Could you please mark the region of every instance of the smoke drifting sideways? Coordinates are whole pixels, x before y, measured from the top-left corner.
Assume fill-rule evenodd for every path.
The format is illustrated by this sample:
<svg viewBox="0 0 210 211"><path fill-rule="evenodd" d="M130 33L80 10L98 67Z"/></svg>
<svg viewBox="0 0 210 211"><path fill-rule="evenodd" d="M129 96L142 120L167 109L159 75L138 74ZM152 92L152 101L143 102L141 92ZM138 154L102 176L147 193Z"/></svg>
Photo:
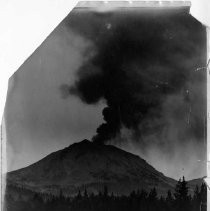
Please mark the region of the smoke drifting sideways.
<svg viewBox="0 0 210 211"><path fill-rule="evenodd" d="M206 66L206 28L190 15L188 9L150 10L126 10L121 9L106 13L98 13L91 10L87 12L77 9L68 16L65 21L66 25L92 42L94 47L86 52L89 56L77 72L76 80L73 86L65 86L69 94L77 96L86 104L96 104L102 100L106 105L102 112L104 121L96 130L96 135L92 138L93 142L100 144L106 143L123 144L122 132L127 131L126 142L135 142L145 152L153 146L167 153L174 152L174 149L181 146L185 148L189 143L198 146L205 139L206 92L206 75L205 70L196 72L197 68ZM198 152L203 154L203 149Z"/></svg>
<svg viewBox="0 0 210 211"><path fill-rule="evenodd" d="M126 150L144 157L148 161L164 173L175 178L179 176L179 169L188 168L188 178L193 178L203 175L203 169L198 168L197 160L206 158L206 147L204 143L206 132L205 120L206 112L206 74L205 69L197 71L199 67L204 67L206 63L206 32L205 27L190 15L188 9L151 10L147 9L120 9L110 12L99 13L92 10L86 11L82 9L76 9L65 20L66 25L93 43L93 47L87 49L88 58L77 71L76 80L73 85L65 85L65 93L79 97L86 104L96 104L103 101L106 105L102 112L104 121L97 129L92 139L94 143L103 144L114 144Z"/></svg>

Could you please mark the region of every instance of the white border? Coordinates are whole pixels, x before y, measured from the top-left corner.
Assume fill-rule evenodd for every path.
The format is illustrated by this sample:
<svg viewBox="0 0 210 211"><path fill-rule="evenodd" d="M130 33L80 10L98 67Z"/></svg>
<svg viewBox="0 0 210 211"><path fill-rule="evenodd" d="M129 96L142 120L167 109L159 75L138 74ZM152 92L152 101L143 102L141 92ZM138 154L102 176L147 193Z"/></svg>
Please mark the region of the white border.
<svg viewBox="0 0 210 211"><path fill-rule="evenodd" d="M207 211L209 211L210 209L210 175L210 140L209 142L210 134L210 123L209 125L210 119L210 91L209 93L210 87L210 69L209 65L210 53L210 29L208 26L207 28L207 53L208 65L206 70L207 78L207 179L205 180L207 184L208 187L207 192Z"/></svg>

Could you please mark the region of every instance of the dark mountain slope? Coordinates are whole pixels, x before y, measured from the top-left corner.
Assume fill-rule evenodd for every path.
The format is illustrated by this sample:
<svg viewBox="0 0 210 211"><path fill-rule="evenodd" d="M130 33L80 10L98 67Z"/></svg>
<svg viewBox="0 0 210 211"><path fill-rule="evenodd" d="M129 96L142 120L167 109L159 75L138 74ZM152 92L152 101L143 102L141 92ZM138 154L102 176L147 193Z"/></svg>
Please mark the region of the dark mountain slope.
<svg viewBox="0 0 210 211"><path fill-rule="evenodd" d="M84 141L74 144L62 150L52 153L41 160L27 167L11 172L7 173L7 186L22 187L34 191L58 194L62 190L66 194L71 195L76 193L80 190L84 190L85 188L90 192L97 192L102 189L106 185L109 191L118 194L127 194L136 189L144 189L149 190L154 187L156 187L158 194L165 194L169 188L173 190L176 184L176 180L174 180L165 176L160 172L159 172L140 157L127 152L110 145L101 145L95 144L85 139Z"/></svg>

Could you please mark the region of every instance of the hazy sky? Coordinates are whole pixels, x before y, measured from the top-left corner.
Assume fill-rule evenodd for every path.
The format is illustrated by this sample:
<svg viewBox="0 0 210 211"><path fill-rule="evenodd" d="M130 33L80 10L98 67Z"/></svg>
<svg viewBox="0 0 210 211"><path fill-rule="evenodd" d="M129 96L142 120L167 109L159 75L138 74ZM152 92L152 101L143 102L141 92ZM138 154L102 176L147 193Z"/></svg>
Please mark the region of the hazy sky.
<svg viewBox="0 0 210 211"><path fill-rule="evenodd" d="M151 11L122 10L105 13L88 12L81 9L75 9L53 32L10 79L5 112L7 135L8 171L18 169L37 161L53 151L61 149L84 138L91 139L94 135L97 140L102 140L144 157L148 162L168 176L178 178L184 174L188 178L195 178L205 175L205 163L197 160L205 160L204 126L205 118L205 71L196 71L196 67L205 66L205 30L203 26L187 14L187 10L173 12Z"/></svg>
<svg viewBox="0 0 210 211"><path fill-rule="evenodd" d="M81 37L80 35L61 25L55 30L11 78L9 82L9 88L6 106L7 139L8 157L8 170L11 170L26 166L40 159L53 151L60 149L84 138L91 138L97 126L102 120L101 109L103 105L92 106L84 104L80 100L73 96L65 100L61 97L61 93L59 88L62 84L67 82L71 83L74 79L74 73L84 60L82 53L91 43L87 40Z"/></svg>

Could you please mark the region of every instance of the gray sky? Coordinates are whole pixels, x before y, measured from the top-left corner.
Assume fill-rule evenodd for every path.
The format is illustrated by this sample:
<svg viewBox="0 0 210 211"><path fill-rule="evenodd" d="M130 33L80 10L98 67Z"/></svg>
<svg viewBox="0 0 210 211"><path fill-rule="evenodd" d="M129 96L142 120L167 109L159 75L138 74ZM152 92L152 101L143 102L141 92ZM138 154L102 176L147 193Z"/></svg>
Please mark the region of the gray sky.
<svg viewBox="0 0 210 211"><path fill-rule="evenodd" d="M10 79L5 113L6 117L7 135L8 170L14 170L28 165L42 158L53 151L63 148L75 142L80 141L85 138L91 138L98 124L102 122L102 118L101 111L103 106L102 103L94 106L83 104L80 100L73 96L66 99L62 98L59 88L61 84L67 82L71 83L74 79L75 70L83 63L83 59L82 53L91 43L80 36L74 33L65 27L61 25L59 29L55 30L33 54Z"/></svg>

